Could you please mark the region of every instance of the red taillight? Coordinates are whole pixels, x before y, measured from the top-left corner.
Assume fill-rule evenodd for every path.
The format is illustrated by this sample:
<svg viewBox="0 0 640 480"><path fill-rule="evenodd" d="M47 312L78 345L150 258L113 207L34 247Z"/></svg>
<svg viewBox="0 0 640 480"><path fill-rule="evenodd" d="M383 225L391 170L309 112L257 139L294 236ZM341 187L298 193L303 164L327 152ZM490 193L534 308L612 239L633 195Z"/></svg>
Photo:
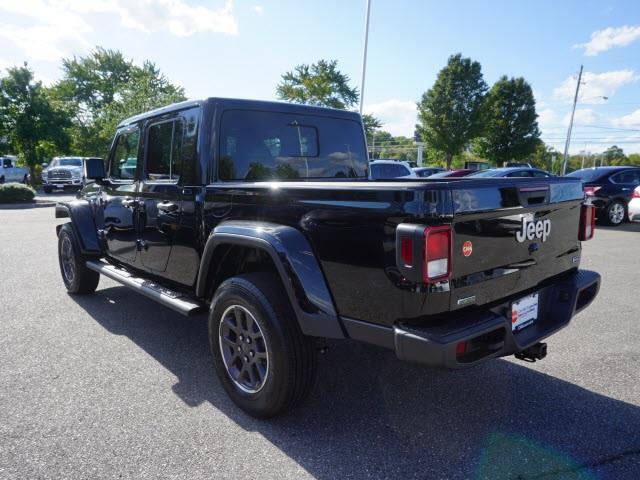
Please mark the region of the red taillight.
<svg viewBox="0 0 640 480"><path fill-rule="evenodd" d="M584 188L584 192L586 196L593 196L603 187L597 186L585 186Z"/></svg>
<svg viewBox="0 0 640 480"><path fill-rule="evenodd" d="M401 237L401 256L404 266L409 267L413 266L413 240L410 236Z"/></svg>
<svg viewBox="0 0 640 480"><path fill-rule="evenodd" d="M456 344L456 356L459 357L463 356L466 352L467 348L467 342L465 341L461 341Z"/></svg>
<svg viewBox="0 0 640 480"><path fill-rule="evenodd" d="M632 194L632 198L640 198L640 187L639 187L635 189L634 190Z"/></svg>
<svg viewBox="0 0 640 480"><path fill-rule="evenodd" d="M580 218L579 235L579 240L582 241L590 240L594 236L596 215L595 214L595 208L593 205L585 204L581 206Z"/></svg>
<svg viewBox="0 0 640 480"><path fill-rule="evenodd" d="M427 227L424 231L425 244L423 278L426 283L431 283L446 280L450 277L451 271L451 241L452 237L451 232L451 227L447 226L441 227Z"/></svg>

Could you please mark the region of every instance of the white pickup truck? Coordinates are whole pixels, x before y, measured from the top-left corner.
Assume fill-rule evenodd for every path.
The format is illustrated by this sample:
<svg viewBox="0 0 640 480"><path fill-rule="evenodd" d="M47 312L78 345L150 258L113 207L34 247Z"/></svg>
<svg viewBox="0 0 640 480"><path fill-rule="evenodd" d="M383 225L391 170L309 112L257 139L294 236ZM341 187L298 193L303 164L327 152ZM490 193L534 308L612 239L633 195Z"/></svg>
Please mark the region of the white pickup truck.
<svg viewBox="0 0 640 480"><path fill-rule="evenodd" d="M27 183L28 179L28 170L25 168L16 166L17 160L15 156L0 156L0 184L11 182L16 182Z"/></svg>

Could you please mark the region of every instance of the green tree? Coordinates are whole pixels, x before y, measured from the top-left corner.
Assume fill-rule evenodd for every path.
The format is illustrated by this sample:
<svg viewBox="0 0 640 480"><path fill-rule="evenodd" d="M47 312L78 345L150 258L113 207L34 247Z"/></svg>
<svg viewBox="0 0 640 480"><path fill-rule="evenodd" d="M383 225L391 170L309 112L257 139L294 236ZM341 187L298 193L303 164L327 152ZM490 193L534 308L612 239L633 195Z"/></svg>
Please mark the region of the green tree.
<svg viewBox="0 0 640 480"><path fill-rule="evenodd" d="M613 166L626 165L628 162L628 158L624 153L623 149L615 145L613 145L606 150L603 154L604 164Z"/></svg>
<svg viewBox="0 0 640 480"><path fill-rule="evenodd" d="M282 75L282 81L276 86L276 94L279 99L296 103L342 109L346 109L355 105L359 98L358 90L349 86L349 77L337 70L337 60L320 60L316 63L311 65L303 64L296 66L293 70Z"/></svg>
<svg viewBox="0 0 640 480"><path fill-rule="evenodd" d="M482 117L483 129L478 144L481 154L499 165L506 161L521 160L534 153L539 143L540 132L538 128L535 101L531 87L523 78L508 78L504 75L493 86L484 99Z"/></svg>
<svg viewBox="0 0 640 480"><path fill-rule="evenodd" d="M6 137L7 142L20 159L29 167L32 178L36 178L36 166L42 163L52 151L64 151L68 148L69 140L66 130L70 123L64 111L57 108L55 100L51 98L41 82L34 80L33 73L25 63L22 67L9 68L7 74L0 81L0 136Z"/></svg>
<svg viewBox="0 0 640 480"><path fill-rule="evenodd" d="M372 145L371 144L373 140L374 134L377 134L382 125L381 121L372 115L370 114L363 114L362 117L365 133L368 145Z"/></svg>
<svg viewBox="0 0 640 480"><path fill-rule="evenodd" d="M640 165L640 154L638 153L631 153L633 154L628 155L628 164L631 165Z"/></svg>
<svg viewBox="0 0 640 480"><path fill-rule="evenodd" d="M185 100L184 89L171 83L152 62L146 61L140 66L125 58L121 52L97 47L95 51L84 57L75 57L63 60L63 78L54 88L55 96L65 104L68 114L73 118L72 139L73 150L78 154L104 156L108 149L117 123L126 117L169 104Z"/></svg>
<svg viewBox="0 0 640 480"><path fill-rule="evenodd" d="M439 72L435 83L432 88L425 92L418 104L418 117L417 134L431 147L445 155L446 165L450 169L453 156L459 154L480 131L480 110L487 85L483 79L480 63L467 58L463 58L461 54L456 54L449 58L446 66Z"/></svg>
<svg viewBox="0 0 640 480"><path fill-rule="evenodd" d="M530 164L535 167L545 170L551 173L554 173L555 166L553 162L554 156L557 164L562 157L562 154L554 149L553 147L546 145L543 141L539 140L533 152L528 159Z"/></svg>

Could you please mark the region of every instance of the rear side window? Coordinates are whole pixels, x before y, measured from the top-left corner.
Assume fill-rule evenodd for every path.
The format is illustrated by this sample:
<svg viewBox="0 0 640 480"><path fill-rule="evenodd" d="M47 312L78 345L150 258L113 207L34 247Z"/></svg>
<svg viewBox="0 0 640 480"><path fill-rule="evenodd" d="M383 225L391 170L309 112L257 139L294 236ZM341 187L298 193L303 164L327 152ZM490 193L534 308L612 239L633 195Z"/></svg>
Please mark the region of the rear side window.
<svg viewBox="0 0 640 480"><path fill-rule="evenodd" d="M585 182L593 182L598 180L602 177L605 172L601 170L593 169L582 169L570 173L566 176L572 177L576 177L581 179Z"/></svg>
<svg viewBox="0 0 640 480"><path fill-rule="evenodd" d="M12 163L11 159L7 158L3 158L5 159L2 159L2 164L3 168L12 168Z"/></svg>
<svg viewBox="0 0 640 480"><path fill-rule="evenodd" d="M628 170L616 174L610 177L610 181L617 184L629 184L640 185L640 170Z"/></svg>
<svg viewBox="0 0 640 480"><path fill-rule="evenodd" d="M319 116L237 110L230 110L223 114L221 124L218 176L222 180L244 180L248 181L321 179L326 178L363 178L367 176L368 161L362 134L362 127L358 122Z"/></svg>
<svg viewBox="0 0 640 480"><path fill-rule="evenodd" d="M531 173L531 172L523 170L522 171L518 171L507 174L507 177L513 178L516 177L522 178L520 177L526 177L528 178L532 176Z"/></svg>
<svg viewBox="0 0 640 480"><path fill-rule="evenodd" d="M148 140L146 152L146 178L152 181L162 181L175 182L180 178L181 170L181 153L182 149L184 128L183 122L179 119L151 125L148 130Z"/></svg>
<svg viewBox="0 0 640 480"><path fill-rule="evenodd" d="M117 180L134 180L137 166L138 149L140 134L137 128L136 129L121 133L118 135L110 164L110 177Z"/></svg>

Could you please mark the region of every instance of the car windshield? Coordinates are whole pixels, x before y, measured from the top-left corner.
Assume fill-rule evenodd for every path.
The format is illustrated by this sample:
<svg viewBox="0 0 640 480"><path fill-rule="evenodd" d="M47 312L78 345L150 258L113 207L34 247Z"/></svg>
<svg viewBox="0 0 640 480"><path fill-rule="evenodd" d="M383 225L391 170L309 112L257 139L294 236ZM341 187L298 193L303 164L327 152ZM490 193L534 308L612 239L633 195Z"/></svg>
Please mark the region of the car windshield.
<svg viewBox="0 0 640 480"><path fill-rule="evenodd" d="M393 163L375 164L374 163L370 165L371 173L371 178L375 179L396 178L405 176L410 175L408 168L401 164L391 164Z"/></svg>
<svg viewBox="0 0 640 480"><path fill-rule="evenodd" d="M61 159L54 159L51 164L52 167L68 166L73 167L82 167L82 159L80 158L63 158Z"/></svg>
<svg viewBox="0 0 640 480"><path fill-rule="evenodd" d="M601 170L595 169L581 169L583 170L578 170L570 173L566 176L572 177L576 177L581 179L586 182L594 181L602 177L605 172Z"/></svg>

